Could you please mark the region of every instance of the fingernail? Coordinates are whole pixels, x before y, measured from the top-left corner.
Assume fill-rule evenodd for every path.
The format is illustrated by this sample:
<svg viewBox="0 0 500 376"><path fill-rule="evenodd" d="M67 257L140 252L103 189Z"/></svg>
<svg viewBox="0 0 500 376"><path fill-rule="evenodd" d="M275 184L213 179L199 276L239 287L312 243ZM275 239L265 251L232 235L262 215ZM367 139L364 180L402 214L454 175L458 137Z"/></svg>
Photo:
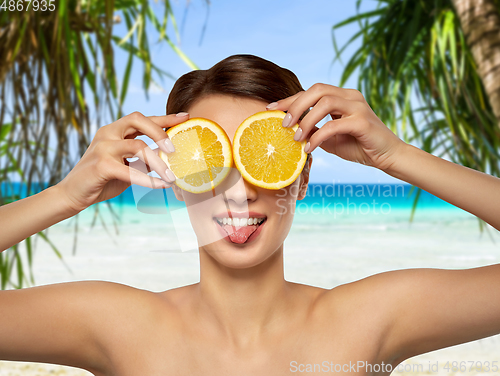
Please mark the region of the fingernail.
<svg viewBox="0 0 500 376"><path fill-rule="evenodd" d="M166 138L165 141L165 145L168 153L172 153L175 152L175 148L172 142L169 138Z"/></svg>
<svg viewBox="0 0 500 376"><path fill-rule="evenodd" d="M176 114L177 117L181 117L189 115L189 114L185 112L181 112Z"/></svg>
<svg viewBox="0 0 500 376"><path fill-rule="evenodd" d="M269 104L266 107L267 110L269 110L277 107L278 105L278 103L277 102L273 102Z"/></svg>
<svg viewBox="0 0 500 376"><path fill-rule="evenodd" d="M302 131L301 128L298 128L295 133L294 138L295 141L299 141L302 135Z"/></svg>
<svg viewBox="0 0 500 376"><path fill-rule="evenodd" d="M310 146L310 142L307 142L307 143L304 148L304 152L307 153L309 152Z"/></svg>
<svg viewBox="0 0 500 376"><path fill-rule="evenodd" d="M176 179L175 175L174 174L170 169L167 169L165 172L167 178L170 183L174 182Z"/></svg>
<svg viewBox="0 0 500 376"><path fill-rule="evenodd" d="M288 127L290 124L292 119L292 115L291 113L287 113L284 119L283 118L282 126L284 127Z"/></svg>

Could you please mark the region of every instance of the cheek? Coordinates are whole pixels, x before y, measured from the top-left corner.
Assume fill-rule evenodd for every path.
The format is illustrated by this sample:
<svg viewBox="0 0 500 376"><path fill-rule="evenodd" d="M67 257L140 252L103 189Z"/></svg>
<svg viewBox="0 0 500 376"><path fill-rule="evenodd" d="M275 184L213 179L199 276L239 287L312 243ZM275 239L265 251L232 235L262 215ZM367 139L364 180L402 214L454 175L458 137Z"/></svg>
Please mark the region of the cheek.
<svg viewBox="0 0 500 376"><path fill-rule="evenodd" d="M198 236L203 230L208 230L207 225L210 225L212 221L212 215L217 207L224 206L223 200L220 195L213 197L211 195L199 194L184 194L184 197L191 224Z"/></svg>
<svg viewBox="0 0 500 376"><path fill-rule="evenodd" d="M273 215L279 216L281 221L285 220L288 216L293 218L295 207L296 200L289 196L284 196L282 197L277 197L272 208L273 211Z"/></svg>
<svg viewBox="0 0 500 376"><path fill-rule="evenodd" d="M300 187L298 179L291 184L287 187L283 188L276 192L275 197L276 197L275 206L281 210L282 214L290 213L293 215L299 194Z"/></svg>
<svg viewBox="0 0 500 376"><path fill-rule="evenodd" d="M293 218L295 211L296 203L299 192L300 187L297 180L289 186L281 189L275 193L274 200L274 206L276 214L280 215L284 217L289 216Z"/></svg>

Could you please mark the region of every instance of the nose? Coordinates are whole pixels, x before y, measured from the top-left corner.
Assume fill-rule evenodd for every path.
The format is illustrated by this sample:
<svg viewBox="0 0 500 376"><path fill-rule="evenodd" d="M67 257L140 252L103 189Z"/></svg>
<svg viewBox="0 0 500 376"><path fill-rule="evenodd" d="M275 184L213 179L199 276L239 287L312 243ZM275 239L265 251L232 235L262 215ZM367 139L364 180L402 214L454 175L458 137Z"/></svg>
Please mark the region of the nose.
<svg viewBox="0 0 500 376"><path fill-rule="evenodd" d="M231 209L247 210L248 204L256 200L257 196L257 191L255 187L243 179L240 173L237 169L233 168L231 172L222 184L224 185L224 194L225 200L229 205Z"/></svg>

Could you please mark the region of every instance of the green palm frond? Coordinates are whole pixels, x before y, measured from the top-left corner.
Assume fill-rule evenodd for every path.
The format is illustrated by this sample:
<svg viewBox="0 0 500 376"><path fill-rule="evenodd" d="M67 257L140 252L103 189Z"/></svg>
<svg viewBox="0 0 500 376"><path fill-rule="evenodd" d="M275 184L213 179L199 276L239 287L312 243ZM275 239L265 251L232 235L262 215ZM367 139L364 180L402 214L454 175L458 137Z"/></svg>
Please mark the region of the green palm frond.
<svg viewBox="0 0 500 376"><path fill-rule="evenodd" d="M177 36L175 20L169 0L163 0L153 3L145 0L56 0L54 11L0 11L0 111L0 170L0 187L14 180L21 180L27 187L27 194L34 194L45 187L34 184L38 182L47 182L49 186L58 182L68 173L88 147L95 126L99 127L122 116L122 106L126 97L134 62L142 65L142 82L146 95L152 84L158 80L172 76L153 63L150 50L151 38L149 34L152 30L159 35L159 40L168 44L182 60L192 69L198 68L178 47L170 38L171 27ZM0 255L0 270L3 289L14 268L14 258L18 257L16 251ZM127 58L122 76L117 71L115 57L118 50L125 51ZM116 35L114 28L119 23L126 25L125 35ZM9 199L0 194L0 205L8 203ZM23 286L20 280L15 286Z"/></svg>
<svg viewBox="0 0 500 376"><path fill-rule="evenodd" d="M367 101L384 123L405 140L416 144L428 152L445 157L456 163L500 177L500 130L486 94L469 47L466 42L460 23L450 0L419 1L393 0L379 0L377 10L361 13L333 26L332 33L337 60L348 45L360 39L360 45L345 66L339 86L343 86L355 71L359 74L358 88L365 96ZM339 50L334 36L342 26L357 22L362 29Z"/></svg>

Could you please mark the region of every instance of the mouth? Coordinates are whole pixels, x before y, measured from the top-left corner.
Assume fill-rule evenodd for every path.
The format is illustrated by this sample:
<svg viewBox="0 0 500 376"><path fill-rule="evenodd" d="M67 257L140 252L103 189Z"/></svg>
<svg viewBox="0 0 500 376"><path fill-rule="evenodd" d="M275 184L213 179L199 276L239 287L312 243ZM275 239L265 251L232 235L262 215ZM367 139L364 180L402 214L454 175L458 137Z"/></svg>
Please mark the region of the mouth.
<svg viewBox="0 0 500 376"><path fill-rule="evenodd" d="M225 213L221 215L217 215L213 219L219 231L224 238L226 240L236 244L241 244L248 243L254 240L260 233L264 224L267 222L267 216L251 212L249 213Z"/></svg>

